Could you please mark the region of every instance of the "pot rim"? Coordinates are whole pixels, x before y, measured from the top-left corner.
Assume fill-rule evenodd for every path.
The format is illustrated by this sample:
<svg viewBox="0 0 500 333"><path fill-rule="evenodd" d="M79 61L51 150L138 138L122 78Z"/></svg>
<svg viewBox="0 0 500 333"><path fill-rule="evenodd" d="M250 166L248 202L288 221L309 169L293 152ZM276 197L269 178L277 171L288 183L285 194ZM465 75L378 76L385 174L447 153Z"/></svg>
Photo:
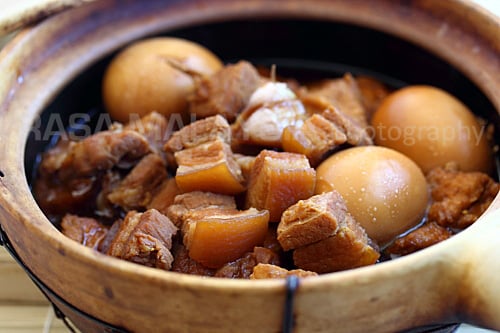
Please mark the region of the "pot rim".
<svg viewBox="0 0 500 333"><path fill-rule="evenodd" d="M38 226L39 236L43 237L48 241L56 241L58 246L75 250L74 255L80 255L90 261L97 261L108 267L112 267L118 270L130 270L137 271L137 265L101 254L96 255L95 251L73 241L61 234L44 215L35 203L39 214L34 217L43 222ZM409 256L371 266L336 273L323 274L313 279L307 279L308 282L316 280L329 279L337 275L339 279L351 279L353 274L367 274L373 270L373 275L389 266L412 264L412 258L432 256L436 254L431 252L439 252L444 244L451 244L452 240L447 241ZM449 0L448 2L455 3L460 10L470 11L470 17L475 20L479 18L486 20L488 25L494 25L500 34L500 23L493 14L476 4L463 0ZM24 47L37 33L39 26L23 29L0 53L0 63L9 59L16 49ZM140 266L140 274L146 274L156 278L166 277L170 274L178 275L178 273ZM497 197L489 209L474 226L481 224L487 215L494 210L500 209L500 196ZM186 281L212 286L211 283L207 283L206 278L181 274L187 277ZM209 278L217 285L223 280L226 287L228 283L245 284L249 281L243 280L231 280L219 278ZM497 93L491 101L500 111L500 97ZM13 205L17 200L5 202L18 212L23 212L22 207ZM23 173L23 189L31 195L26 178ZM21 154L18 159L24 167L24 154ZM365 22L368 27L373 27L378 22ZM66 82L74 78L75 74L65 78ZM50 24L50 18L45 22L41 22L40 25ZM15 93L12 92L7 101L15 97ZM55 94L61 89L55 88L51 95ZM34 216L24 216L27 222ZM250 281L252 285L263 281ZM26 138L20 138L24 146ZM344 21L344 17L340 16L338 21ZM69 13L61 13L66 16ZM381 26L375 26L381 30ZM271 15L268 11L267 15Z"/></svg>
<svg viewBox="0 0 500 333"><path fill-rule="evenodd" d="M0 53L0 72L7 79L0 83L0 133L9 133L8 137L0 145L0 155L7 157L8 163L0 168L4 176L0 178L0 216L10 216L4 226L14 246L27 266L31 269L30 258L36 257L37 253L23 254L21 241L14 232L20 228L26 229L32 236L42 239L44 243L70 258L77 259L80 263L97 265L99 269L114 274L126 275L139 283L144 277L158 285L166 284L200 290L216 289L228 292L234 291L256 293L283 290L285 282L281 280L234 280L195 276L145 267L101 254L71 240L60 233L47 219L36 203L32 195L24 172L24 153L28 132L33 122L48 103L63 87L97 58L105 56L133 38L143 37L146 30L149 34L158 33L170 27L166 23L148 22L146 28L130 27L112 41L103 41L87 54L80 54L77 62L57 71L62 74L46 92L29 91L33 86L28 77L34 74L39 78L46 74L47 70L43 68L44 61L52 57L52 64L63 63L69 59L59 51L79 49L72 42L72 38L97 39L93 36L85 35L85 29L89 29L89 22L79 21L89 18L88 13L101 9L107 10L118 0L105 0L96 2L58 14L35 26L22 30ZM170 22L171 26L208 23L224 19L251 18L256 15L263 17L292 17L308 19L326 19L355 24L392 34L425 48L463 72L472 81L478 86L500 113L500 77L499 73L500 63L500 21L492 14L477 5L464 0L448 0L436 2L431 0L418 0L402 3L399 10L404 11L413 8L416 12L405 12L404 15L421 15L421 31L399 18L392 27L384 23L390 15L395 15L394 10L380 16L370 13L368 9L381 13L391 1L383 0L377 2L382 8L369 7L370 1L355 1L365 6L354 21L349 14L353 7L340 1L334 1L337 11L325 10L329 6L328 1L316 0L309 2L317 5L304 8L301 0L293 0L285 3L278 1L267 1L264 9L260 0L245 1L246 12L241 12L237 1L215 0L208 5L203 1L193 1L193 16L183 18L178 22ZM403 267L416 272L422 267L422 262L431 263L438 270L444 270L449 264L445 259L456 259L463 251L452 250L468 242L472 235L486 231L496 215L494 211L500 210L500 194L489 209L471 228L447 241L411 255L375 265L346 271L326 274L314 278L301 280L301 291L318 290L325 285L343 285L353 283L365 284L385 276L398 274ZM56 42L49 36L67 33L59 27L69 26L69 22L82 25L78 35L68 34L64 40ZM28 55L31 50L43 50L42 43L51 41L50 47L44 54ZM459 46L451 41L458 36L464 37ZM20 127L14 132L10 127L13 120ZM16 118L16 113L26 112L24 119ZM16 188L22 196L12 196ZM439 28L435 25L439 20L443 22ZM35 60L29 63L23 62L31 58ZM477 49L467 50L471 45ZM442 40L441 46L435 40ZM13 226L14 221L21 225Z"/></svg>

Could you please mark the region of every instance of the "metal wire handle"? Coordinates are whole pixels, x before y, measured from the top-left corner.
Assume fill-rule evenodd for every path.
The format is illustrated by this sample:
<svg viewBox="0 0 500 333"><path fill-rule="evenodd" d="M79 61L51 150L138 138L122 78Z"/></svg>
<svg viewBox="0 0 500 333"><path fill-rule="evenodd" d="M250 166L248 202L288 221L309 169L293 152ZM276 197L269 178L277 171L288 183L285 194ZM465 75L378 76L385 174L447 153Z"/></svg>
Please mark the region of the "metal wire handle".
<svg viewBox="0 0 500 333"><path fill-rule="evenodd" d="M286 278L286 296L284 308L282 328L283 333L292 333L295 325L294 307L294 303L295 297L299 284L300 279L296 275L291 275Z"/></svg>

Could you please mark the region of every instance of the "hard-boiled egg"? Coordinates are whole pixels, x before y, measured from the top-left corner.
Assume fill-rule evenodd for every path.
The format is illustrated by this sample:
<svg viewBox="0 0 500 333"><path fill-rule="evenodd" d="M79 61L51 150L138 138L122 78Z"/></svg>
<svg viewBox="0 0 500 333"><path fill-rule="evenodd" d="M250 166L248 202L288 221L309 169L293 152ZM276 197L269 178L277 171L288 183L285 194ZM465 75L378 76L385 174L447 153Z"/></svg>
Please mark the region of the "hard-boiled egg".
<svg viewBox="0 0 500 333"><path fill-rule="evenodd" d="M104 75L102 90L105 107L113 119L126 123L133 117L138 118L154 110L166 116L177 114L185 120L188 104L187 98L194 88L194 82L193 75L208 76L221 69L223 65L219 58L206 48L193 42L181 39L168 37L158 37L144 40L134 43L122 51L111 61Z"/></svg>
<svg viewBox="0 0 500 333"><path fill-rule="evenodd" d="M448 162L456 162L462 171L475 171L490 172L493 166L491 149L488 143L485 127L481 125L473 114L466 106L453 96L441 89L429 86L409 86L394 92L385 99L374 114L371 123L374 131L376 144L394 149L401 152L409 157L419 165L425 173L436 167L444 165Z"/></svg>
<svg viewBox="0 0 500 333"><path fill-rule="evenodd" d="M414 162L404 155L394 150L382 147L372 146L365 146L347 149L339 152L326 159L317 169L317 175L316 194L334 190L338 191L345 200L349 211L354 217L365 229L369 237L373 239L382 245L420 222L424 215L428 201L428 192L426 180L421 170Z"/></svg>

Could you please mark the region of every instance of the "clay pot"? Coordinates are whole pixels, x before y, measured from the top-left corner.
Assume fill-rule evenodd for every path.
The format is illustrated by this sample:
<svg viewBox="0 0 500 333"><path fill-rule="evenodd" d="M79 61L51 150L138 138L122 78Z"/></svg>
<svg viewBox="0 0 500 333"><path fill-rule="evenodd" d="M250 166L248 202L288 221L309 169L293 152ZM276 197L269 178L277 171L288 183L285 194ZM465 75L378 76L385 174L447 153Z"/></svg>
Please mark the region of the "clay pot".
<svg viewBox="0 0 500 333"><path fill-rule="evenodd" d="M499 128L500 94L500 22L491 15L463 0L431 1L353 0L225 1L134 1L102 0L58 14L20 33L0 54L0 222L21 261L52 293L52 299L63 300L94 318L133 332L277 332L281 330L287 289L284 280L246 281L196 277L148 268L101 255L66 238L50 223L35 202L29 187L34 157L47 144L36 130L44 129L50 113L59 112L64 120L70 113L82 112L93 103L99 104L99 85L103 70L113 52L136 39L157 34L170 34L199 41L227 61L241 58L274 61L281 58L283 66L294 67L292 59L299 59L299 66L317 72L325 70L330 74L340 69L334 64L347 64L352 72L380 73L399 80L391 83L428 83L443 87L458 96ZM469 229L447 241L412 255L373 266L302 280L295 294L293 312L295 332L391 332L429 324L464 322L500 330L500 249L497 244L500 231L500 200L498 196L487 212ZM68 314L85 332L98 332L98 328Z"/></svg>

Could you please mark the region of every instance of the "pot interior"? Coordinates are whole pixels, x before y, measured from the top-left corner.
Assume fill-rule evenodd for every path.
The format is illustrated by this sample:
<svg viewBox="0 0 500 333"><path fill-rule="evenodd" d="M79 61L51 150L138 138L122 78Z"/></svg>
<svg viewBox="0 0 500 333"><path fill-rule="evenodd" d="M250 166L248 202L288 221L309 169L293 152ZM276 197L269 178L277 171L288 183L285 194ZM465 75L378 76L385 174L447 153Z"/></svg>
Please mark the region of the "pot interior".
<svg viewBox="0 0 500 333"><path fill-rule="evenodd" d="M338 77L346 73L370 75L384 82L390 87L397 88L410 84L429 84L442 88L457 97L479 116L495 126L495 142L499 143L500 116L486 96L465 76L446 62L420 47L388 34L357 26L342 23L311 20L258 19L260 20L241 20L208 24L165 32L163 35L185 38L203 45L215 53L225 62L234 62L241 59L245 59L257 64L268 66L276 63L278 75L295 78L305 81L329 77ZM91 128L100 127L93 121L98 115L105 114L101 97L101 83L104 71L115 54L109 54L106 58L98 59L88 68L71 81L42 112L39 119L34 123L25 148L25 170L27 179L30 184L34 181L41 153L54 144L60 133L70 127L79 135L86 134L74 126L76 114L76 123L83 124L88 121Z"/></svg>
<svg viewBox="0 0 500 333"><path fill-rule="evenodd" d="M202 44L219 56L225 62L233 62L243 58L255 63L269 66L276 63L278 75L295 77L305 80L340 76L347 72L374 76L392 87L397 88L407 84L429 84L441 87L457 97L479 116L495 125L497 143L500 117L491 103L471 81L444 61L417 46L390 35L362 27L339 23L304 20L246 20L211 24L170 31L164 35L185 38ZM104 70L114 54L99 60L70 83L42 113L41 118L34 126L26 145L25 164L28 181L32 182L39 153L44 151L63 126L68 126L70 114L105 113L102 104L100 86ZM62 122L54 120L53 114L59 115Z"/></svg>
<svg viewBox="0 0 500 333"><path fill-rule="evenodd" d="M370 75L384 82L391 87L396 88L409 84L430 84L444 89L457 97L479 116L495 126L495 142L499 141L500 116L488 99L470 80L443 60L415 45L391 35L370 29L343 23L312 20L255 19L257 20L240 20L189 27L166 32L162 35L181 37L202 44L219 56L225 62L233 62L243 59L266 66L277 65L277 75L297 78L302 81L341 76L345 73ZM95 63L70 82L43 111L40 118L36 121L27 141L25 152L25 169L29 184L36 178L36 168L41 153L53 144L61 132L68 128L69 123L85 124L96 127L92 122L96 115L105 114L101 97L101 83L103 74L114 53L102 59L96 59ZM89 134L81 131L77 135ZM103 124L98 124L101 131Z"/></svg>

